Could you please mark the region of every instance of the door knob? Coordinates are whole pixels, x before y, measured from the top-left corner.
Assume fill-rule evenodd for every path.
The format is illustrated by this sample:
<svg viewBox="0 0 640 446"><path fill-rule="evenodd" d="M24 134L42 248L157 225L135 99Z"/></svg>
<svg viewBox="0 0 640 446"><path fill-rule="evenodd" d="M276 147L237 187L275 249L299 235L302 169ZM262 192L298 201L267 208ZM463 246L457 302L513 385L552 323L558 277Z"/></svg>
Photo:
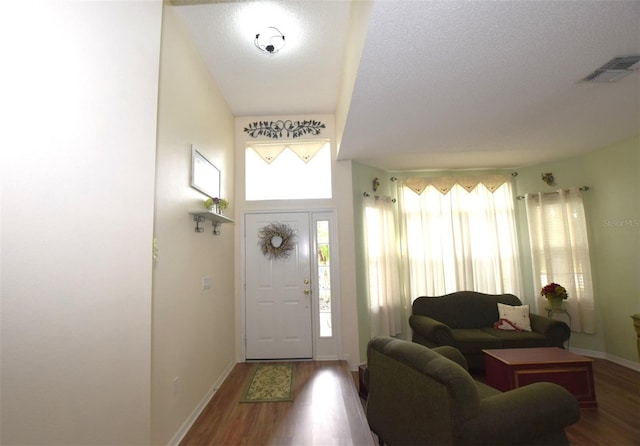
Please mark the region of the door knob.
<svg viewBox="0 0 640 446"><path fill-rule="evenodd" d="M304 292L305 295L309 295L310 294L310 290L309 289L305 289Z"/></svg>

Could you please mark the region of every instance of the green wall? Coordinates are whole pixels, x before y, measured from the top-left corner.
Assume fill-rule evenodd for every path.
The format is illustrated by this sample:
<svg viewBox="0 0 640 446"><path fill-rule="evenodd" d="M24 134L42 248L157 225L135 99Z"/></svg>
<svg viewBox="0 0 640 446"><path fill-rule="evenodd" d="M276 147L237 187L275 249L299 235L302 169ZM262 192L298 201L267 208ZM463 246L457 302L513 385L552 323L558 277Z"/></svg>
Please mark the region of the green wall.
<svg viewBox="0 0 640 446"><path fill-rule="evenodd" d="M585 212L587 217L594 285L594 296L598 324L596 334L572 333L571 347L605 353L615 359L638 362L635 333L630 315L640 312L640 138L635 139L604 148L580 157L576 157L520 169L516 178L516 194L521 195L529 192L548 191L577 186L587 186L591 189L584 193ZM524 203L518 205L518 221L525 289L533 293L538 291L532 289L531 268ZM547 186L541 179L542 172L553 172L557 185L553 187Z"/></svg>
<svg viewBox="0 0 640 446"><path fill-rule="evenodd" d="M556 190L562 188L589 186L590 190L584 194L590 241L598 331L592 335L572 333L571 348L604 355L618 362L639 363L635 333L630 316L640 312L640 137L586 154L585 155L514 170L518 173L514 180L516 196L531 192ZM361 356L364 361L369 337L364 248L362 233L362 192L371 192L372 178L379 177L381 182L379 193L389 195L396 189L388 179L400 172L386 172L353 162L354 224L356 241L358 316ZM519 297L530 303L537 292L533 287L524 202L516 201L516 215L520 245L524 295ZM551 188L541 180L541 172L553 172L557 185ZM454 174L458 172L441 172L438 174Z"/></svg>
<svg viewBox="0 0 640 446"><path fill-rule="evenodd" d="M366 349L367 343L370 338L370 330L366 276L365 248L363 226L363 213L364 209L363 192L373 194L373 179L378 177L380 184L376 193L380 195L388 195L395 196L395 186L390 180L391 174L382 170L359 164L354 162L352 168L354 215L354 228L356 263L356 278L359 344L360 348L360 362L366 362Z"/></svg>

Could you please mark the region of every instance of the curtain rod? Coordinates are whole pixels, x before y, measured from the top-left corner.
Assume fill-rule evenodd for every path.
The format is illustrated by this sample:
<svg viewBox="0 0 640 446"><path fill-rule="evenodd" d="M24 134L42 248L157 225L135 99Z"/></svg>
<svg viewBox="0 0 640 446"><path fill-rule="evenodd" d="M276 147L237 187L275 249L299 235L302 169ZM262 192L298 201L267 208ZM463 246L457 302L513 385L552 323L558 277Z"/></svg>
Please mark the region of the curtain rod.
<svg viewBox="0 0 640 446"><path fill-rule="evenodd" d="M389 179L393 182L398 181L399 179L398 177L394 176L393 176ZM519 176L518 175L518 173L516 172L512 172L509 174L513 177ZM443 175L446 176L452 176L450 175ZM424 178L428 178L430 177L426 177ZM474 176L476 175L471 175ZM402 177L405 178L407 177Z"/></svg>
<svg viewBox="0 0 640 446"><path fill-rule="evenodd" d="M363 195L364 197L368 197L372 196L367 192L364 192ZM397 201L396 198L387 197L392 199L391 200L394 204ZM382 198L383 196L378 195L374 195L374 198Z"/></svg>
<svg viewBox="0 0 640 446"><path fill-rule="evenodd" d="M583 187L579 187L578 190L583 191L587 191L591 189L587 186L581 186ZM549 195L556 194L559 192L555 191L553 192L542 193L544 194L542 195ZM520 195L516 197L518 200L522 200L526 197L524 195ZM570 190L564 190L568 192Z"/></svg>

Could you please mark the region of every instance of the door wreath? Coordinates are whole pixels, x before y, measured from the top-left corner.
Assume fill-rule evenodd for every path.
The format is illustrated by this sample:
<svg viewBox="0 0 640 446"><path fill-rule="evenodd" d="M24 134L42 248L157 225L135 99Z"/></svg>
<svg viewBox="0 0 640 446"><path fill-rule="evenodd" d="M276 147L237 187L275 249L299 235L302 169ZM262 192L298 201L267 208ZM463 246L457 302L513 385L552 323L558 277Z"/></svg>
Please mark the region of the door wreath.
<svg viewBox="0 0 640 446"><path fill-rule="evenodd" d="M262 253L266 256L272 259L285 258L289 256L295 245L295 231L289 226L283 223L270 223L259 230L259 243Z"/></svg>

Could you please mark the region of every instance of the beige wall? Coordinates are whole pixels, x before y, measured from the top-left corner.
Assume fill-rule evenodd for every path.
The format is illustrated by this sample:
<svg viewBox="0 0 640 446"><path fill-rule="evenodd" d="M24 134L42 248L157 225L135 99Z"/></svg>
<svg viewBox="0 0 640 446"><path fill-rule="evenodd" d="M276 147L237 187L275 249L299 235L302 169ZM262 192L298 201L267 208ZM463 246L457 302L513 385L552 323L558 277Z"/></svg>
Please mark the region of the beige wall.
<svg viewBox="0 0 640 446"><path fill-rule="evenodd" d="M154 444L167 444L173 437L182 435L195 414L235 363L234 284L234 224L221 225L221 235L213 235L211 222L203 223L204 233L196 233L190 211L202 210L204 195L190 187L191 143L195 145L221 172L221 195L231 202L229 213L233 212L235 201L233 190L234 176L234 118L194 47L173 7L165 5L163 18L158 115L158 138L154 235L157 240L158 253L153 272L153 338L152 361L152 440ZM212 288L202 291L202 279L205 275L211 278Z"/></svg>
<svg viewBox="0 0 640 446"><path fill-rule="evenodd" d="M36 6L28 2L11 2L3 6L0 28L8 37L3 55L2 107L7 106L0 139L2 157L1 278L1 353L1 445L37 444L146 444L150 442L151 252L155 160L157 88L162 4L157 1L141 2L42 2Z"/></svg>

